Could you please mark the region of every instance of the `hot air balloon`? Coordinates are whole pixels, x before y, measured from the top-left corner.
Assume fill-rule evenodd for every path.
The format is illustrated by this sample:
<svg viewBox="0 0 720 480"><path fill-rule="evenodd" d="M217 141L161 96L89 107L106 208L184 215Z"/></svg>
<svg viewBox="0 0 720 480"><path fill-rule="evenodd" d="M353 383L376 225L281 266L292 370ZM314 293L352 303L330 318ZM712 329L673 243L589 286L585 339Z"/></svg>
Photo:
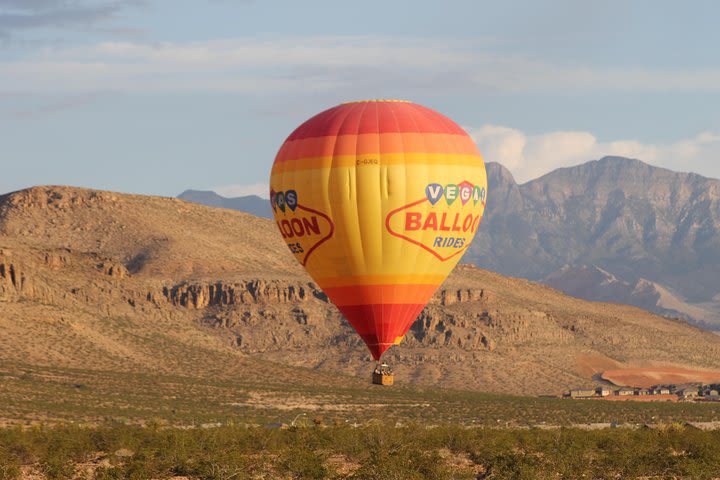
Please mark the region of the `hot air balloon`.
<svg viewBox="0 0 720 480"><path fill-rule="evenodd" d="M487 179L483 160L474 142L461 127L445 116L415 103L393 100L371 100L345 103L326 110L307 120L292 132L277 153L270 177L270 197L276 223L289 249L362 338L376 362L391 345L398 345L428 301L468 248L480 225L486 201Z"/></svg>

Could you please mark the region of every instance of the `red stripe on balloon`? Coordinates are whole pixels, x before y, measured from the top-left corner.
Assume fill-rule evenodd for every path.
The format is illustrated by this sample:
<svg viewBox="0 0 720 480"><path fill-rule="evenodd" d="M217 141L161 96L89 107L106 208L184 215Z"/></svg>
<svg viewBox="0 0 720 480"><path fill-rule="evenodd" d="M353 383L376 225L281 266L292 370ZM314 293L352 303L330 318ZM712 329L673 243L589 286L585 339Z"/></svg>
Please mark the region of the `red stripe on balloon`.
<svg viewBox="0 0 720 480"><path fill-rule="evenodd" d="M365 342L375 360L379 360L384 352L393 345L396 339L405 335L426 304L384 304L347 305L337 307Z"/></svg>
<svg viewBox="0 0 720 480"><path fill-rule="evenodd" d="M418 133L442 133L466 136L466 132L452 120L432 110L410 102L369 101L343 104L329 109L309 119L290 134L286 141L290 141L323 136L352 135L371 133L413 132Z"/></svg>

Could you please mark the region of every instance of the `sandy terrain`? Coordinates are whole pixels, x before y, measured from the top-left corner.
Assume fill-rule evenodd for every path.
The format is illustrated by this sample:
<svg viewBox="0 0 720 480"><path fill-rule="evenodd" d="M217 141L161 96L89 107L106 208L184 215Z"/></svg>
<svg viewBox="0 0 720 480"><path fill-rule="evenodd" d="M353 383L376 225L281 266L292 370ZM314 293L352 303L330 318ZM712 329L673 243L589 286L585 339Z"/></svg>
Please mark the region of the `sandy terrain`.
<svg viewBox="0 0 720 480"><path fill-rule="evenodd" d="M666 384L678 384L700 382L705 384L716 383L720 383L720 371L714 371L696 370L667 367L649 367L647 368L632 368L612 370L608 370L602 373L602 378L618 386L649 387L653 385Z"/></svg>

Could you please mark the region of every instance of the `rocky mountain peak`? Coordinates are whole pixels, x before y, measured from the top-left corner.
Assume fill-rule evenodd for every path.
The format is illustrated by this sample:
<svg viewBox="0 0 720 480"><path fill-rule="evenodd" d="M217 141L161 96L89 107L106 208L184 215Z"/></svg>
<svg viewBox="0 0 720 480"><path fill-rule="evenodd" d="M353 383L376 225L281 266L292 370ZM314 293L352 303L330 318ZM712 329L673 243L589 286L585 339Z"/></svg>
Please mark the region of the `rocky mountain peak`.
<svg viewBox="0 0 720 480"><path fill-rule="evenodd" d="M715 318L720 312L720 303L713 299L720 293L716 278L720 267L720 181L688 173L680 173L652 166L637 160L618 157L606 157L581 165L556 170L523 185L508 184L509 176L501 176L499 167L489 167L497 183L489 182L488 205L482 227L465 260L504 274L542 280L566 265L596 265L629 285L634 285L641 277L660 285L683 302L711 310L702 318ZM606 298L605 294L590 295L589 290L585 298Z"/></svg>

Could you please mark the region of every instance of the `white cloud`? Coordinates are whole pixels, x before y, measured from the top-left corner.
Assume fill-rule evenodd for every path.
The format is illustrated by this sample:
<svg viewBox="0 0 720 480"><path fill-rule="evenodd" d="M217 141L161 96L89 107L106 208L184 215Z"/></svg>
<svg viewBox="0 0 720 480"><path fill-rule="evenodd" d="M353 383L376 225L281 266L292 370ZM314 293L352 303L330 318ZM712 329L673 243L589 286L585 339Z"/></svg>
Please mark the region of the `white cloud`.
<svg viewBox="0 0 720 480"><path fill-rule="evenodd" d="M478 128L465 128L477 144L486 161L494 161L502 164L510 170L517 181L523 183L538 177L554 169L574 165L605 156L612 155L638 159L648 163L678 171L688 171L715 178L720 178L720 133L704 132L693 137L670 143L651 144L633 140L620 140L601 143L592 133L577 131L560 131L534 135L528 135L519 130L503 126L485 125Z"/></svg>
<svg viewBox="0 0 720 480"><path fill-rule="evenodd" d="M243 185L237 184L233 185L219 186L211 188L211 190L225 197L236 197L252 195L256 195L266 199L269 198L269 188L268 183L257 183L255 184Z"/></svg>
<svg viewBox="0 0 720 480"><path fill-rule="evenodd" d="M202 90L206 91L273 92L339 92L347 96L398 91L412 93L419 90L445 94L482 89L489 92L511 93L526 92L572 92L622 90L629 91L720 90L720 69L673 70L613 68L555 64L528 59L524 56L498 55L484 44L400 37L353 36L241 38L181 43L105 42L86 47L66 48L58 47L46 48L19 60L0 62L0 92L63 93L108 90L155 92Z"/></svg>

